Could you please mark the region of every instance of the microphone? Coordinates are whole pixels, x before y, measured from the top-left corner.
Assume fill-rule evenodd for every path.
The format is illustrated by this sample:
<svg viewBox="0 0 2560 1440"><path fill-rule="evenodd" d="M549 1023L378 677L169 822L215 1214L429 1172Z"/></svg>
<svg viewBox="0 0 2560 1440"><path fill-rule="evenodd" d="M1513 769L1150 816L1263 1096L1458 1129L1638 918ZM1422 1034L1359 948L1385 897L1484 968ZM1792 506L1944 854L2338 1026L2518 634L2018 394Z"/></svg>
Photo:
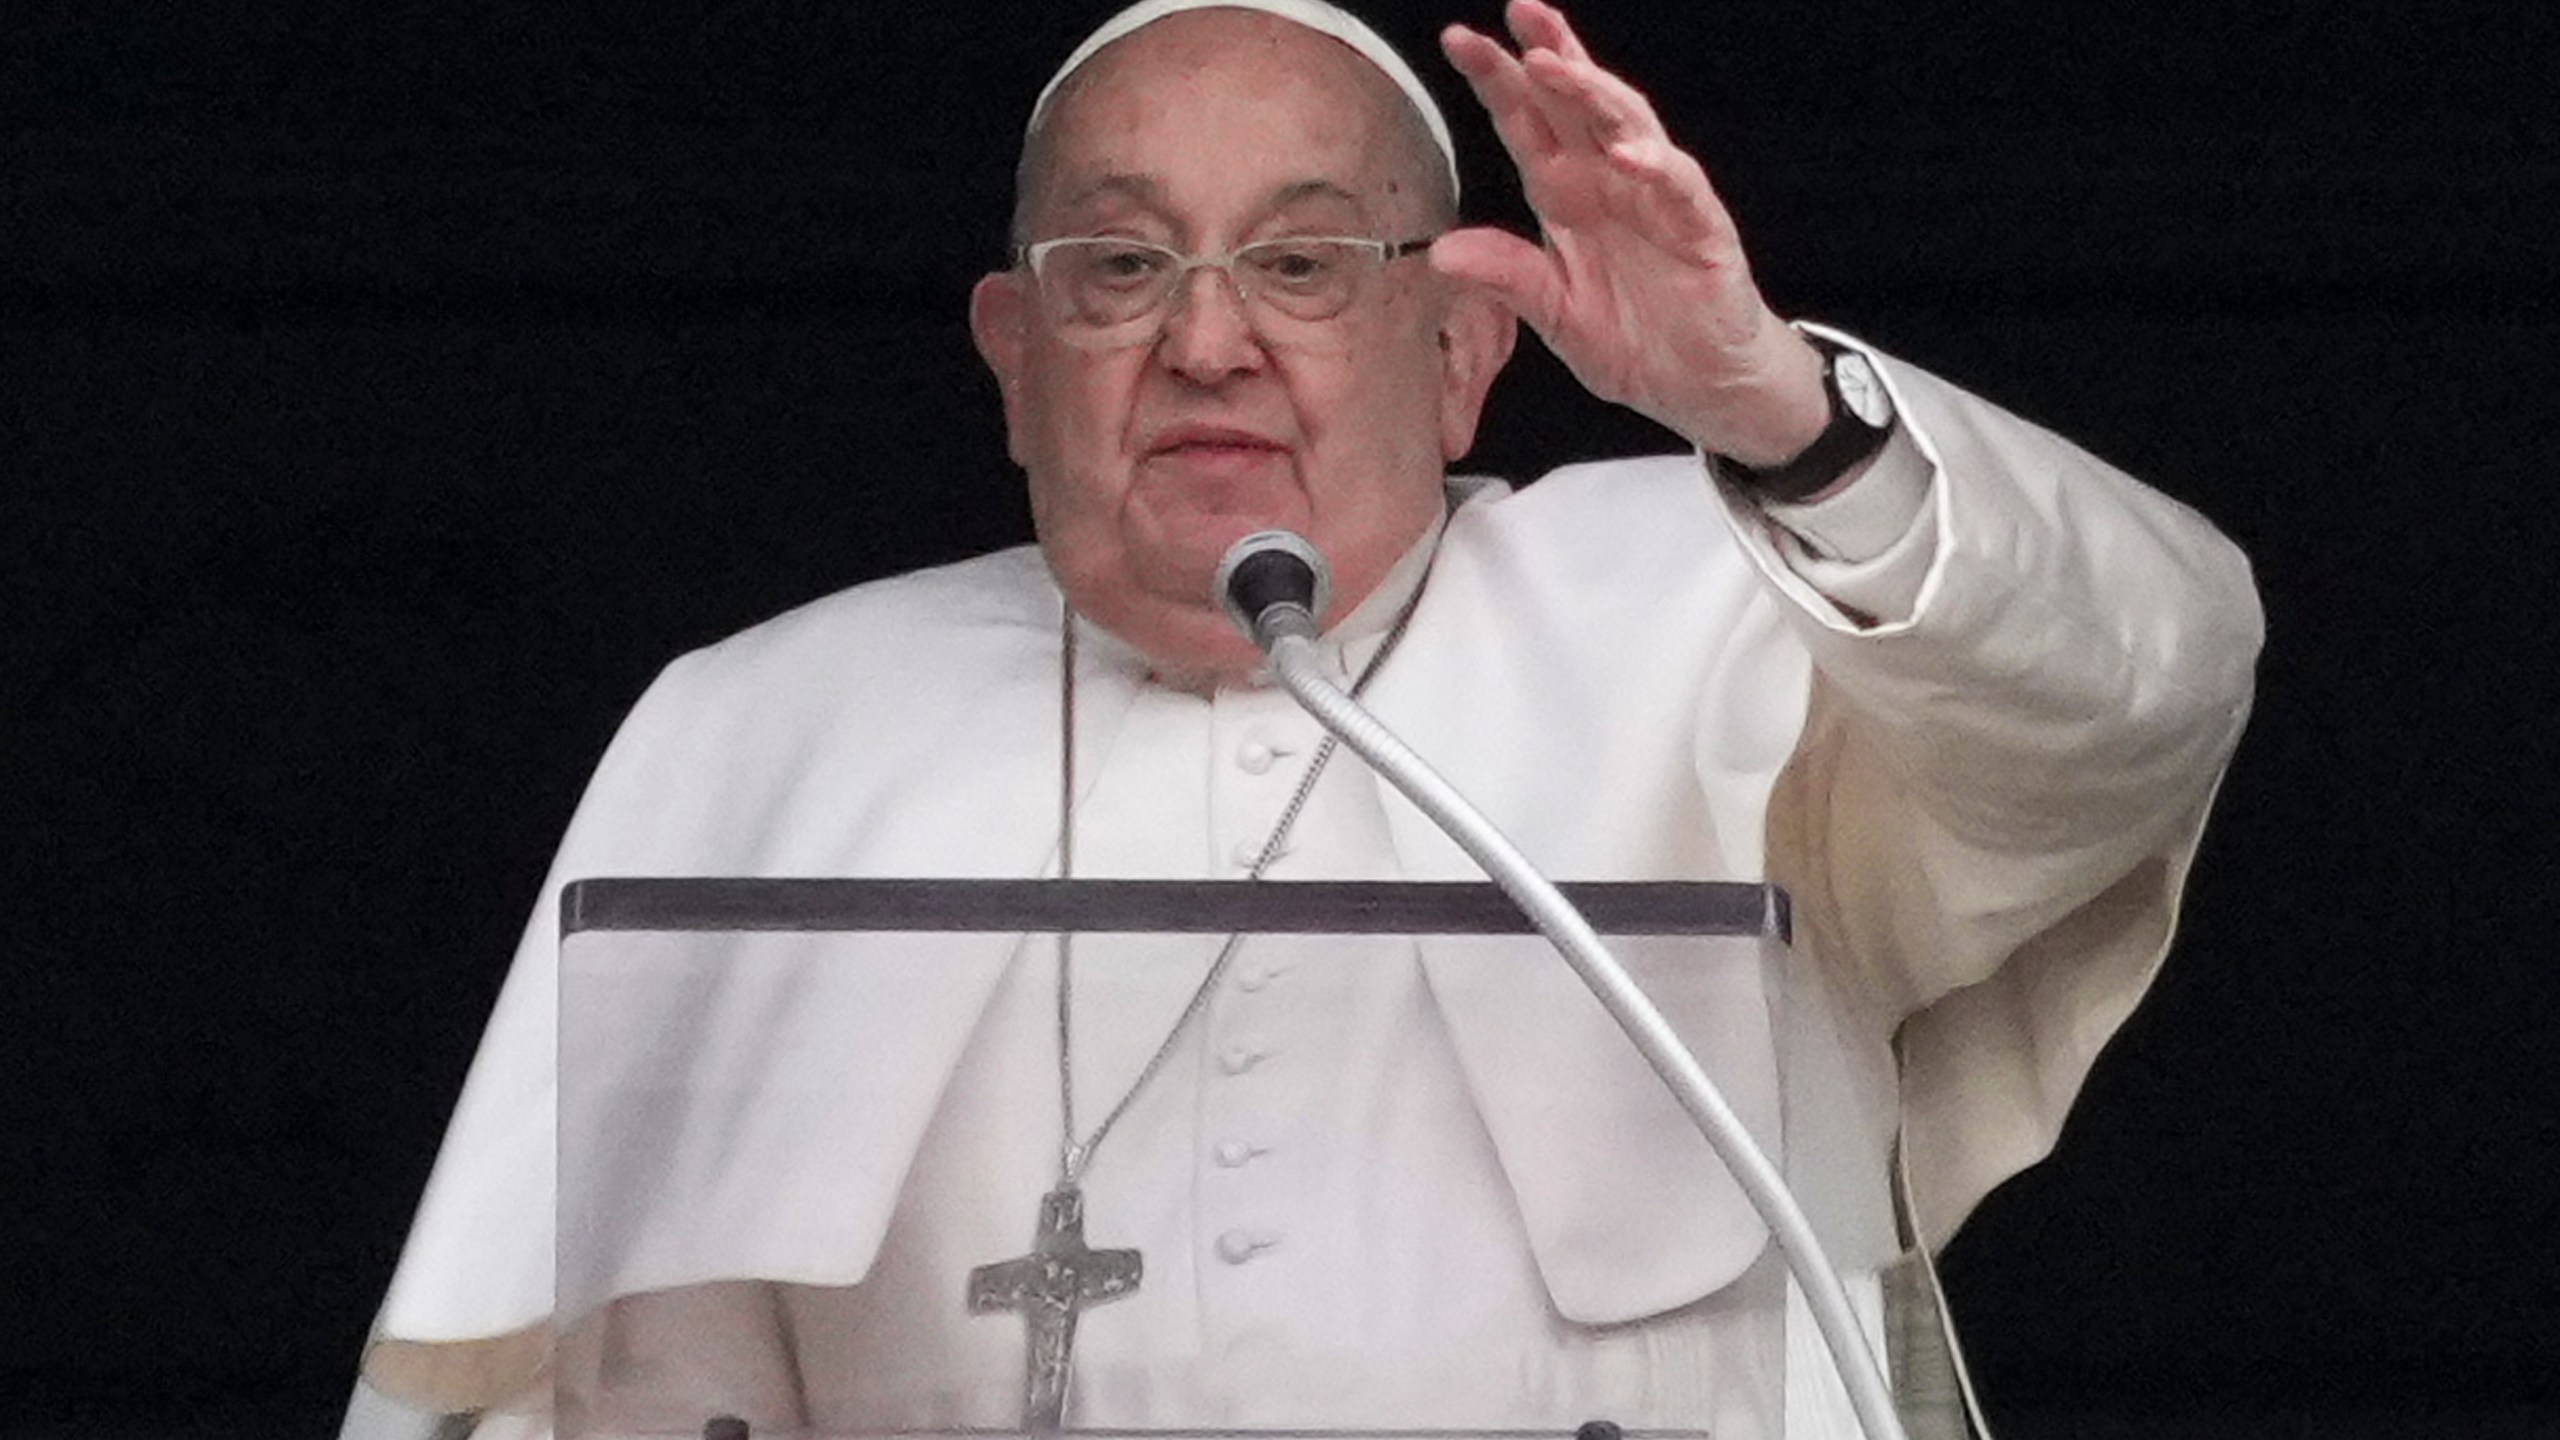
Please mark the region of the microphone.
<svg viewBox="0 0 2560 1440"><path fill-rule="evenodd" d="M1329 589L1328 566L1312 545L1292 532L1271 530L1248 535L1229 549L1215 574L1214 594L1222 609L1269 658L1271 671L1302 707L1458 844L1553 944L1677 1100L1769 1228L1828 1348L1856 1417L1869 1440L1905 1440L1891 1389L1836 1269L1776 1164L1764 1153L1681 1038L1569 901L1488 818L1327 675L1314 640ZM1578 1430L1576 1440L1610 1440L1617 1426L1597 1421Z"/></svg>
<svg viewBox="0 0 2560 1440"><path fill-rule="evenodd" d="M1284 636L1294 635L1313 640L1330 596L1329 565L1311 543L1293 532L1267 529L1241 538L1224 554L1212 584L1218 604L1254 644L1267 653Z"/></svg>

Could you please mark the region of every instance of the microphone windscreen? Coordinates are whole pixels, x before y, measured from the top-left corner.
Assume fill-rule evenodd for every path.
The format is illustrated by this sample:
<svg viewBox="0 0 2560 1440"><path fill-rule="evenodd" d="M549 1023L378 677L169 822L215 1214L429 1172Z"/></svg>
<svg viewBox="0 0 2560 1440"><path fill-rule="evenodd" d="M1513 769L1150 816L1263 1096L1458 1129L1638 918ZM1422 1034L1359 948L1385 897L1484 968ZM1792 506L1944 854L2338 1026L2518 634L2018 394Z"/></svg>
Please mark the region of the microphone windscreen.
<svg viewBox="0 0 2560 1440"><path fill-rule="evenodd" d="M1292 532L1273 530L1247 535L1230 548L1221 563L1214 582L1218 604L1259 645L1258 625L1264 612L1276 605L1296 605L1312 620L1320 618L1329 597L1329 566L1311 544Z"/></svg>

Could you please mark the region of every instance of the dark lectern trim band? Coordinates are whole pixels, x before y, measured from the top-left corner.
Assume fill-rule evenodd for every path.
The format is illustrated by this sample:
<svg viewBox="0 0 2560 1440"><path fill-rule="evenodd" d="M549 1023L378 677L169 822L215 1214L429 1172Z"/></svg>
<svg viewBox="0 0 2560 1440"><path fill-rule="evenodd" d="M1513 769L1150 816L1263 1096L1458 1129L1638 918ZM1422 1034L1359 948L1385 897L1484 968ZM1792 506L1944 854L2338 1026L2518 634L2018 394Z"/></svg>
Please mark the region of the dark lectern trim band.
<svg viewBox="0 0 2560 1440"><path fill-rule="evenodd" d="M1071 881L721 878L599 878L570 882L561 895L562 936L598 931L981 932L1526 935L1536 933L1508 898L1488 882ZM1734 882L1584 882L1559 887L1602 935L1715 935L1791 937L1787 897L1774 886Z"/></svg>

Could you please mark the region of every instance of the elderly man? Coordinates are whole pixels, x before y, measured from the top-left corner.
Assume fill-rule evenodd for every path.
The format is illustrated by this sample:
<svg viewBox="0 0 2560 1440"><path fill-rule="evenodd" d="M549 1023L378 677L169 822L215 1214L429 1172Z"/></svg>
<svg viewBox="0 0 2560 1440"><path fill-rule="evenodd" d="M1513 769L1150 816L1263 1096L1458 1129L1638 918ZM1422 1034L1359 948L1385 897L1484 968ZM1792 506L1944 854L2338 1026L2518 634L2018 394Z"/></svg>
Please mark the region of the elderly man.
<svg viewBox="0 0 2560 1440"><path fill-rule="evenodd" d="M1150 0L1097 31L1035 107L1019 178L1016 264L975 287L969 317L1029 484L1040 545L833 596L673 665L625 725L574 822L466 1091L371 1348L351 1434L425 1411L480 1412L487 1436L544 1432L555 1393L594 1426L671 1425L718 1408L791 1429L1011 1425L1023 1327L963 1303L971 1270L1020 1248L1038 1196L1080 1184L1094 1243L1144 1250L1144 1283L1084 1318L1065 1421L1096 1426L1544 1425L1577 1413L1742 1435L1851 1433L1742 1317L1776 1272L1757 1241L1738 1258L1670 1220L1701 1161L1661 1132L1524 1119L1514 1076L1532 1015L1381 942L1320 956L1218 944L1137 970L1020 945L895 1019L894 1045L845 1045L845 1089L899 1112L857 1178L759 1217L792 1232L792 1266L625 1301L555 1335L548 1268L557 885L612 874L1042 876L1324 878L1468 878L1458 854L1273 690L1210 594L1219 559L1239 536L1275 526L1306 535L1333 564L1326 658L1551 872L1571 879L1774 879L1796 897L1797 946L1887 1065L1870 1159L1903 1148L1914 1243L1942 1242L1987 1189L2046 1152L2086 1068L2157 966L2210 797L2245 714L2260 622L2245 563L2205 522L2054 437L1842 337L1774 316L1702 168L1539 0L1511 3L1511 45L1456 27L1443 40L1520 167L1545 243L1455 225L1455 167L1439 115L1407 67L1358 22L1313 0ZM1593 391L1669 425L1701 454L1576 468L1521 490L1451 481L1523 318ZM794 1010L776 1023L852 1027L877 1017Z"/></svg>

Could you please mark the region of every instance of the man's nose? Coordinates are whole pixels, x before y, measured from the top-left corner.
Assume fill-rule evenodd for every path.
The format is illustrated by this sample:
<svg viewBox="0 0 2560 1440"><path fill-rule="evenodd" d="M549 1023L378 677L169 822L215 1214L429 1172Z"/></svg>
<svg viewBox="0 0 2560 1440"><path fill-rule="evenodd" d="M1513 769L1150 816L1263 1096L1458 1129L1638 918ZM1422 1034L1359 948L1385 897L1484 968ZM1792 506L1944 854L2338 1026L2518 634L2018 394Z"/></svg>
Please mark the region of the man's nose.
<svg viewBox="0 0 2560 1440"><path fill-rule="evenodd" d="M1213 383L1260 368L1268 357L1245 300L1231 276L1219 267L1203 265L1185 275L1170 298L1157 351L1166 367L1198 383Z"/></svg>

